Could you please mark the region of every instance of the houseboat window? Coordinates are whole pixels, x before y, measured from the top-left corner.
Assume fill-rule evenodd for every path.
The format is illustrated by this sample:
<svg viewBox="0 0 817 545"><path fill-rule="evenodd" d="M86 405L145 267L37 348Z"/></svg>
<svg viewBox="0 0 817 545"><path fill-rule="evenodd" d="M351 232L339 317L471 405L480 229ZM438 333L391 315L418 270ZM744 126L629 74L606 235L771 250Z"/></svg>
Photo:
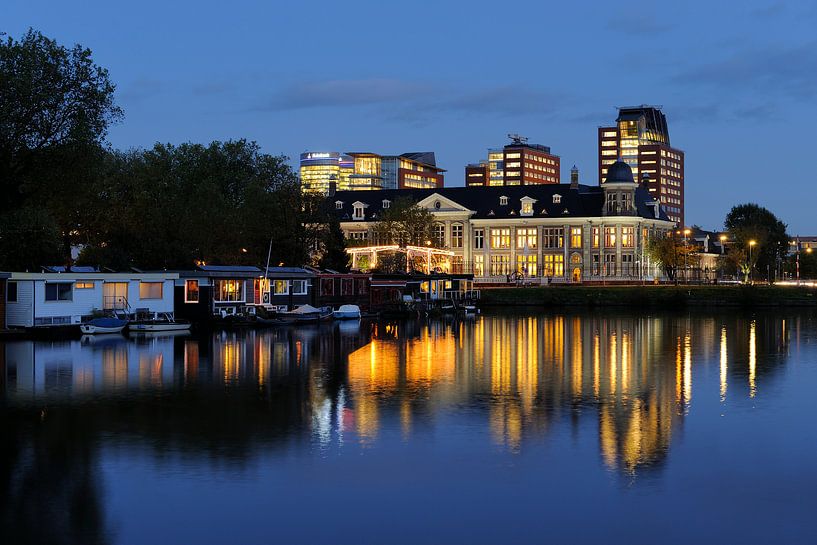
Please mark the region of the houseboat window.
<svg viewBox="0 0 817 545"><path fill-rule="evenodd" d="M199 280L187 280L185 283L185 303L199 303Z"/></svg>
<svg viewBox="0 0 817 545"><path fill-rule="evenodd" d="M163 282L140 282L139 291L140 299L162 299L163 295Z"/></svg>
<svg viewBox="0 0 817 545"><path fill-rule="evenodd" d="M230 279L232 280L219 280L215 281L215 287L214 294L217 301L224 302L238 302L244 300L243 287L243 281Z"/></svg>
<svg viewBox="0 0 817 545"><path fill-rule="evenodd" d="M334 295L334 278L322 278L321 281L321 295L329 296Z"/></svg>
<svg viewBox="0 0 817 545"><path fill-rule="evenodd" d="M75 289L94 289L95 285L94 282L82 281L80 281L75 283Z"/></svg>
<svg viewBox="0 0 817 545"><path fill-rule="evenodd" d="M420 291L423 293L428 293L429 291L429 282L427 281L422 281L420 285Z"/></svg>
<svg viewBox="0 0 817 545"><path fill-rule="evenodd" d="M68 283L45 283L45 301L71 301L73 292L72 288L74 284Z"/></svg>
<svg viewBox="0 0 817 545"><path fill-rule="evenodd" d="M9 281L7 285L7 291L6 298L7 302L11 303L13 302L17 302L18 298L17 282L13 282Z"/></svg>
<svg viewBox="0 0 817 545"><path fill-rule="evenodd" d="M357 279L357 292L359 295L363 295L368 293L368 280L364 278L361 278Z"/></svg>
<svg viewBox="0 0 817 545"><path fill-rule="evenodd" d="M307 295L307 280L292 280L293 295Z"/></svg>
<svg viewBox="0 0 817 545"><path fill-rule="evenodd" d="M274 289L274 295L285 295L289 294L289 284L287 280L275 280L273 285Z"/></svg>
<svg viewBox="0 0 817 545"><path fill-rule="evenodd" d="M353 284L352 279L347 279L343 278L345 279L341 279L341 295L353 295Z"/></svg>

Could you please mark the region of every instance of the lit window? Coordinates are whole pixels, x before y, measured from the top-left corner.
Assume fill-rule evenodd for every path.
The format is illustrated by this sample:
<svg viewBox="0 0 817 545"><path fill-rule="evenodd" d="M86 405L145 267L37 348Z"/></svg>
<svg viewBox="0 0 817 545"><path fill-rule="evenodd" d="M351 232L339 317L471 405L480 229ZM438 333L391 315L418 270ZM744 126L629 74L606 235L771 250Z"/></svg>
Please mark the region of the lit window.
<svg viewBox="0 0 817 545"><path fill-rule="evenodd" d="M139 291L139 296L141 300L152 299L162 299L163 295L163 282L140 282Z"/></svg>
<svg viewBox="0 0 817 545"><path fill-rule="evenodd" d="M536 249L538 236L537 228L519 228L516 230L517 244L517 249Z"/></svg>
<svg viewBox="0 0 817 545"><path fill-rule="evenodd" d="M289 294L289 282L286 280L282 280L274 280L273 285L273 295L285 295Z"/></svg>
<svg viewBox="0 0 817 545"><path fill-rule="evenodd" d="M95 285L94 282L88 281L80 281L75 283L75 289L94 289Z"/></svg>
<svg viewBox="0 0 817 545"><path fill-rule="evenodd" d="M510 228L491 228L491 248L498 249L506 249L510 248Z"/></svg>
<svg viewBox="0 0 817 545"><path fill-rule="evenodd" d="M185 303L199 303L199 280L187 280L185 283Z"/></svg>
<svg viewBox="0 0 817 545"><path fill-rule="evenodd" d="M218 302L244 302L244 282L240 280L228 279L223 280L214 280L214 300Z"/></svg>
<svg viewBox="0 0 817 545"><path fill-rule="evenodd" d="M604 229L605 243L605 247L610 248L614 248L616 245L616 227L605 227Z"/></svg>
<svg viewBox="0 0 817 545"><path fill-rule="evenodd" d="M582 244L582 227L572 227L570 230L570 243L572 248L581 248Z"/></svg>
<svg viewBox="0 0 817 545"><path fill-rule="evenodd" d="M634 247L634 227L622 227L621 239L622 247L629 248Z"/></svg>
<svg viewBox="0 0 817 545"><path fill-rule="evenodd" d="M560 276L564 276L564 256L561 254L545 254L543 257L543 275L549 277Z"/></svg>

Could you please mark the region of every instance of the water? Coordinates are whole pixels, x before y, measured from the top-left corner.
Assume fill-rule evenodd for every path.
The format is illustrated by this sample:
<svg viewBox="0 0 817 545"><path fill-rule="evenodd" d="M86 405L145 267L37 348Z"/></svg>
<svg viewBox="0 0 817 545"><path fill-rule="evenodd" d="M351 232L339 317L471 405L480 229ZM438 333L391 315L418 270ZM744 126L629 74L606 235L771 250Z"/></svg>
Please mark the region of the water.
<svg viewBox="0 0 817 545"><path fill-rule="evenodd" d="M817 528L817 321L812 313L631 313L602 310L594 312L531 314L487 314L461 322L354 324L219 333L203 336L0 343L0 394L3 435L0 503L3 543L242 543L406 543L814 543Z"/></svg>

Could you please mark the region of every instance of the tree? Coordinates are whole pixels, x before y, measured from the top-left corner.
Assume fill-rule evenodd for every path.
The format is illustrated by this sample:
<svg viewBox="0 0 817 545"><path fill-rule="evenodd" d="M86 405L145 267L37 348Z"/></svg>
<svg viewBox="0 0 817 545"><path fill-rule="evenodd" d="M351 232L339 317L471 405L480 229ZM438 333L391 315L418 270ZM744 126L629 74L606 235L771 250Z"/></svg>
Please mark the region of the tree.
<svg viewBox="0 0 817 545"><path fill-rule="evenodd" d="M338 219L334 214L330 214L328 221L327 227L324 233L322 247L323 251L318 264L321 269L330 269L342 272L347 272L350 267L350 257L346 250L346 241Z"/></svg>
<svg viewBox="0 0 817 545"><path fill-rule="evenodd" d="M47 211L41 208L26 207L4 214L0 220L0 270L37 271L44 265L57 265L62 264L61 239L57 224Z"/></svg>
<svg viewBox="0 0 817 545"><path fill-rule="evenodd" d="M19 42L10 37L0 42L0 190L6 198L0 203L0 212L22 204L27 183L32 183L32 169L60 147L79 143L102 142L109 126L122 118L122 111L114 102L115 87L109 78L107 70L93 63L90 49L75 44L70 50L30 28ZM71 169L72 163L64 158L55 167L61 169Z"/></svg>
<svg viewBox="0 0 817 545"><path fill-rule="evenodd" d="M754 269L762 277L770 279L777 269L778 263L785 259L788 249L789 237L786 232L786 225L781 221L770 211L756 204L749 203L733 207L727 215L725 221L725 226L738 247L746 251L748 271ZM756 243L750 249L750 240Z"/></svg>
<svg viewBox="0 0 817 545"><path fill-rule="evenodd" d="M374 239L377 244L388 244L426 246L430 243L439 245L440 241L436 241L434 235L434 224L433 215L426 209L419 206L408 198L402 197L395 200L388 209L385 209L373 232Z"/></svg>
<svg viewBox="0 0 817 545"><path fill-rule="evenodd" d="M698 265L699 259L694 250L694 246L684 242L680 237L673 237L670 233L668 236L651 238L648 242L646 248L647 255L655 262L661 265L667 278L671 280L677 280L677 271L679 267L694 267Z"/></svg>

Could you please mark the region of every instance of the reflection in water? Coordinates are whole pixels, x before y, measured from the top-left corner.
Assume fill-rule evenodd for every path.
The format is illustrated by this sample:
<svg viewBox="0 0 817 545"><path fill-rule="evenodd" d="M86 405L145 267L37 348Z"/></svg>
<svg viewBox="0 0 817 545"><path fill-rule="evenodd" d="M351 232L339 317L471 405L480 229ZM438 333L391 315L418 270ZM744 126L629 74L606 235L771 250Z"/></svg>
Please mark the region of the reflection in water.
<svg viewBox="0 0 817 545"><path fill-rule="evenodd" d="M798 343L804 326L799 317L784 319L770 315L747 319L739 315L710 316L587 314L521 316L483 315L467 321L376 323L216 333L212 335L126 339L120 336L83 342L0 342L0 363L4 426L9 437L2 461L2 528L50 537L72 525L82 534L61 540L109 535L99 496L99 445L141 444L162 460L175 452L188 462L197 459L242 465L250 456L294 444L324 450L375 446L395 435L401 442L424 441L428 430L467 420L472 438L510 457L564 428L592 439L594 454L605 468L628 475L665 464L672 441L694 404L718 391L720 404L735 401L761 395L763 382L788 356L790 334ZM32 510L44 502L59 516L34 518ZM706 390L707 367L718 365L718 383Z"/></svg>

